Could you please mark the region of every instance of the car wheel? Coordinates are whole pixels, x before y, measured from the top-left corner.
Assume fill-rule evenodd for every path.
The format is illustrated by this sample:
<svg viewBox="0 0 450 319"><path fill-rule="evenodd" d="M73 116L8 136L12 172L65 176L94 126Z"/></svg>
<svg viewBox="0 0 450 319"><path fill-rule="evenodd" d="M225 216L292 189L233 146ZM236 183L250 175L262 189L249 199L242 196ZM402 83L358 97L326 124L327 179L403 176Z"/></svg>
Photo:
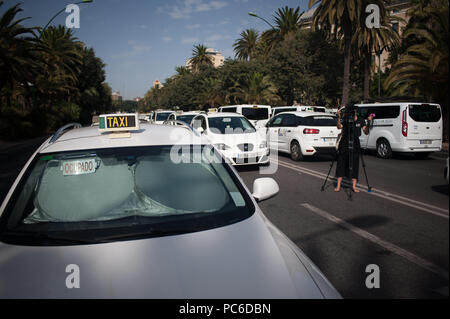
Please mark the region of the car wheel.
<svg viewBox="0 0 450 319"><path fill-rule="evenodd" d="M384 139L382 139L377 142L377 156L384 159L388 159L392 157L392 150L388 141Z"/></svg>
<svg viewBox="0 0 450 319"><path fill-rule="evenodd" d="M420 153L415 153L414 155L416 159L427 159L431 153L429 152L418 152Z"/></svg>
<svg viewBox="0 0 450 319"><path fill-rule="evenodd" d="M299 144L297 141L293 141L291 144L290 151L290 155L292 160L297 161L303 160L303 155Z"/></svg>

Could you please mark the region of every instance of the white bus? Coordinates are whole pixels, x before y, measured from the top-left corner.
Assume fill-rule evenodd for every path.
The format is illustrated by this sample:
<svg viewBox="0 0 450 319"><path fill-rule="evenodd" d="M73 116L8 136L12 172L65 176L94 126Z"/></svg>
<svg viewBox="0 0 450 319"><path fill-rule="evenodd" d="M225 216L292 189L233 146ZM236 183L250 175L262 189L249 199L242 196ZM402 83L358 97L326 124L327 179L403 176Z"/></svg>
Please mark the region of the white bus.
<svg viewBox="0 0 450 319"><path fill-rule="evenodd" d="M372 113L376 115L372 124L369 135L361 134L360 140L362 149L376 150L378 156L386 159L391 157L393 152L413 153L419 158L425 158L433 152L441 151L442 147L442 137L443 131L442 114L440 105L431 103L392 102L392 103L358 104L358 112L362 118L366 118Z"/></svg>

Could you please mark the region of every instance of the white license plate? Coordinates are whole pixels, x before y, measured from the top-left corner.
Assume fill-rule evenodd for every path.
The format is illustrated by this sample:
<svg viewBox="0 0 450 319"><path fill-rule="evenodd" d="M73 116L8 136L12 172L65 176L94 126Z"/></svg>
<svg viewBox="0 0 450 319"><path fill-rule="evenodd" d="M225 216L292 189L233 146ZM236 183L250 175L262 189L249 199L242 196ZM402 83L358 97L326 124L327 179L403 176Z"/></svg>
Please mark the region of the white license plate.
<svg viewBox="0 0 450 319"><path fill-rule="evenodd" d="M63 175L65 176L82 175L95 173L95 172L97 168L97 163L95 158L93 159L76 160L70 161L65 161L62 163L61 170L63 171Z"/></svg>
<svg viewBox="0 0 450 319"><path fill-rule="evenodd" d="M427 145L432 144L432 141L430 140L420 140L420 144L423 145Z"/></svg>
<svg viewBox="0 0 450 319"><path fill-rule="evenodd" d="M255 154L237 154L237 158L240 159L252 158L256 157Z"/></svg>
<svg viewBox="0 0 450 319"><path fill-rule="evenodd" d="M336 138L322 138L323 142L335 142L336 140Z"/></svg>

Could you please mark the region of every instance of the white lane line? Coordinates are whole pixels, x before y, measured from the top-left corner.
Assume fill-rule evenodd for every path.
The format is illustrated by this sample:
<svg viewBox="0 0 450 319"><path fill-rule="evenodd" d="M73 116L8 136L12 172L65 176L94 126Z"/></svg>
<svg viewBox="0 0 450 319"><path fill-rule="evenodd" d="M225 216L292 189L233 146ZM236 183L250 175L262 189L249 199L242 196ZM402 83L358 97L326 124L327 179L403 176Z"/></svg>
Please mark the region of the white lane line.
<svg viewBox="0 0 450 319"><path fill-rule="evenodd" d="M416 255L404 249L382 239L364 230L354 226L347 222L318 208L304 202L301 206L326 219L366 239L371 242L376 244L391 252L404 258L420 267L430 271L448 280L449 279L449 275L448 271Z"/></svg>
<svg viewBox="0 0 450 319"><path fill-rule="evenodd" d="M446 209L429 204L411 199L403 196L387 192L376 188L372 188L372 192L376 191L379 194L381 194L388 197L394 197L398 199L408 201L415 204L427 207L431 209L439 211L443 213L447 213L448 215L448 209ZM299 166L298 166L294 164L282 161L279 160L278 162L283 164L294 168L298 168L302 170L306 170L310 172L319 176L326 177L326 174ZM358 183L358 187L367 190L367 186L359 184ZM335 180L335 178L330 176L329 180Z"/></svg>
<svg viewBox="0 0 450 319"><path fill-rule="evenodd" d="M382 191L373 188L369 194L404 205L409 207L429 213L449 220L448 210L443 209L435 206L420 202L404 197L398 195L392 194ZM299 167L295 165L289 164L282 161L278 161L278 164L281 166L319 178L323 180L326 180L326 175L321 173ZM358 184L358 188L367 190L366 186ZM335 177L330 177L329 180L335 180Z"/></svg>

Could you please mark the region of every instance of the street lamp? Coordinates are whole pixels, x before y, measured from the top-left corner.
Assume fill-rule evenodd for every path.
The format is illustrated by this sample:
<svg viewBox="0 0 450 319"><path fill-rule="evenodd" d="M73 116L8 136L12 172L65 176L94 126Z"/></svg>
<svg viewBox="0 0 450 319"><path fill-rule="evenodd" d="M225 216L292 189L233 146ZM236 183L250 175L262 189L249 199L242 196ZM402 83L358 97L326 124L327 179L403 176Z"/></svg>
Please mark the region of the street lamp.
<svg viewBox="0 0 450 319"><path fill-rule="evenodd" d="M64 8L54 15L50 20L45 26L40 33L39 38L40 40L43 33L46 29L56 17L64 11L66 10L65 6ZM92 0L85 0L75 3L76 5L86 3L91 3L94 1Z"/></svg>
<svg viewBox="0 0 450 319"><path fill-rule="evenodd" d="M266 23L273 29L275 30L275 27L271 24L265 19L257 15L256 13L252 12L248 12L248 16L249 14L250 16L258 18L262 20Z"/></svg>

